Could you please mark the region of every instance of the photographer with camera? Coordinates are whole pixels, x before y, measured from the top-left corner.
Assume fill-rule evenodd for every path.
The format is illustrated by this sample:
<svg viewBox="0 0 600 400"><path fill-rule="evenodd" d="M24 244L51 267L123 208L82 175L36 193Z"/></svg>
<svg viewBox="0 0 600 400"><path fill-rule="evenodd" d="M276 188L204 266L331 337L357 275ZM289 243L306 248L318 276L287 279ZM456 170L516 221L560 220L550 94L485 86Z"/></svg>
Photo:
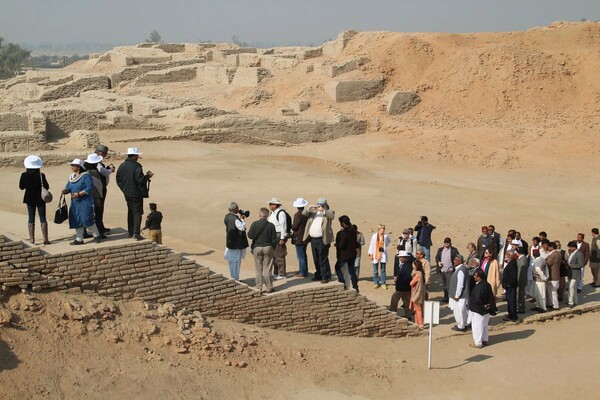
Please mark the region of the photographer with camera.
<svg viewBox="0 0 600 400"><path fill-rule="evenodd" d="M144 175L142 166L138 162L142 154L137 147L130 147L127 151L127 159L118 168L116 174L116 180L117 184L123 193L127 204L128 211L127 218L128 232L130 238L135 237L136 241L145 239L141 235L141 226L143 211L143 199L149 197L149 184L153 174L150 170Z"/></svg>
<svg viewBox="0 0 600 400"><path fill-rule="evenodd" d="M226 228L226 247L224 257L228 262L231 277L236 280L239 280L241 260L245 257L246 249L248 246L248 241L246 235L246 228L245 219L250 215L249 211L240 210L238 204L235 202L231 202L228 207L229 213L225 216L224 221Z"/></svg>
<svg viewBox="0 0 600 400"><path fill-rule="evenodd" d="M417 242L423 251L426 259L430 262L430 249L432 245L431 234L436 227L428 223L428 216L422 216L414 229L416 233L417 237Z"/></svg>

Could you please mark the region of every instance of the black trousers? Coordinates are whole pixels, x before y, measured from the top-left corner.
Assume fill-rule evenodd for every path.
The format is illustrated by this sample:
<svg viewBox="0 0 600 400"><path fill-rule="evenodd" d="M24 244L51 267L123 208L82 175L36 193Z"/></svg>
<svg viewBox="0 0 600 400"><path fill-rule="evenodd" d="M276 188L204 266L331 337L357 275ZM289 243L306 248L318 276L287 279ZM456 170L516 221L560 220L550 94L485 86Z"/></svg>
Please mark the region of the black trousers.
<svg viewBox="0 0 600 400"><path fill-rule="evenodd" d="M143 198L139 198L125 197L127 205L128 211L127 217L128 231L130 237L134 235L139 235L141 231L141 226L143 211Z"/></svg>
<svg viewBox="0 0 600 400"><path fill-rule="evenodd" d="M311 248L314 262L315 266L315 277L324 280L331 280L331 269L328 257L330 245L324 245L322 238L311 238Z"/></svg>
<svg viewBox="0 0 600 400"><path fill-rule="evenodd" d="M508 312L508 317L513 321L518 319L517 310L517 289L515 288L510 287L505 289L506 293L506 297Z"/></svg>
<svg viewBox="0 0 600 400"><path fill-rule="evenodd" d="M358 289L358 278L355 267L354 263L356 258L353 258L349 260L338 260L335 266L335 270L337 275L338 282L346 284L344 278L341 268L346 264L347 265L349 274L351 278L351 284L354 289Z"/></svg>

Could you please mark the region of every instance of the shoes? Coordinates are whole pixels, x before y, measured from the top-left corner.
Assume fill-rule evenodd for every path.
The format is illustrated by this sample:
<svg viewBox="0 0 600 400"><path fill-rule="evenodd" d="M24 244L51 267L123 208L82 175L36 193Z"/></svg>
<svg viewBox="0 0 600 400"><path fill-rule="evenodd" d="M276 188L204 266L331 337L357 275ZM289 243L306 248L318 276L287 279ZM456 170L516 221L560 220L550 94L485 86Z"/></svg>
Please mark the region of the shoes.
<svg viewBox="0 0 600 400"><path fill-rule="evenodd" d="M385 290L388 290L388 288L387 284L384 284L380 286Z"/></svg>
<svg viewBox="0 0 600 400"><path fill-rule="evenodd" d="M442 299L441 302L442 303L447 303L449 302L449 298L446 298L446 297Z"/></svg>
<svg viewBox="0 0 600 400"><path fill-rule="evenodd" d="M484 346L483 345L479 346L478 346L472 343L468 345L470 346L468 347L480 349Z"/></svg>
<svg viewBox="0 0 600 400"><path fill-rule="evenodd" d="M270 289L265 292L267 293L271 293L275 292L275 289L273 288Z"/></svg>
<svg viewBox="0 0 600 400"><path fill-rule="evenodd" d="M109 234L111 231L111 229L109 228L105 228L102 233L105 234Z"/></svg>
<svg viewBox="0 0 600 400"><path fill-rule="evenodd" d="M145 238L139 234L134 234L133 237L138 241L144 240Z"/></svg>
<svg viewBox="0 0 600 400"><path fill-rule="evenodd" d="M330 281L327 279L323 279L322 281L321 279L321 284L326 284Z"/></svg>
<svg viewBox="0 0 600 400"><path fill-rule="evenodd" d="M377 289L381 286L379 284L374 284L374 289Z"/></svg>
<svg viewBox="0 0 600 400"><path fill-rule="evenodd" d="M581 293L583 291L581 289L577 289L577 293Z"/></svg>
<svg viewBox="0 0 600 400"><path fill-rule="evenodd" d="M283 276L278 275L274 275L271 277L275 280L280 280L286 278Z"/></svg>
<svg viewBox="0 0 600 400"><path fill-rule="evenodd" d="M312 279L311 277L311 281L320 281L321 279L321 278L315 275Z"/></svg>
<svg viewBox="0 0 600 400"><path fill-rule="evenodd" d="M527 312L523 309L520 309L516 312L519 314L524 314Z"/></svg>
<svg viewBox="0 0 600 400"><path fill-rule="evenodd" d="M298 273L294 275L294 277L299 278L303 278L307 277L299 273Z"/></svg>
<svg viewBox="0 0 600 400"><path fill-rule="evenodd" d="M482 341L482 345L485 346L487 346L489 342L487 341Z"/></svg>
<svg viewBox="0 0 600 400"><path fill-rule="evenodd" d="M102 236L97 236L99 237L95 237L94 240L95 243L100 243L102 239ZM104 238L106 238L105 236Z"/></svg>
<svg viewBox="0 0 600 400"><path fill-rule="evenodd" d="M75 240L71 242L70 245L83 245L84 243L84 241L81 241Z"/></svg>
<svg viewBox="0 0 600 400"><path fill-rule="evenodd" d="M52 243L49 241L44 241L43 244L45 245L49 245Z"/></svg>
<svg viewBox="0 0 600 400"><path fill-rule="evenodd" d="M84 231L83 237L84 239L87 238L91 238L94 236L90 235L87 231Z"/></svg>
<svg viewBox="0 0 600 400"><path fill-rule="evenodd" d="M451 328L453 331L462 332L467 332L467 329L465 328L459 328L458 326L454 326Z"/></svg>

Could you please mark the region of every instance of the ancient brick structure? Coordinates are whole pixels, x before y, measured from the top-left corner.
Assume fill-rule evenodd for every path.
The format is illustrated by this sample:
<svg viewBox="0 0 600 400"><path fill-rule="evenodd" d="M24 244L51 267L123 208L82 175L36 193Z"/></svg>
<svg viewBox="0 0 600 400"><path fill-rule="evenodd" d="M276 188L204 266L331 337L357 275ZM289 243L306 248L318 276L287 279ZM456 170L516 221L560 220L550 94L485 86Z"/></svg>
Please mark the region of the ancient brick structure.
<svg viewBox="0 0 600 400"><path fill-rule="evenodd" d="M189 260L165 247L148 242L123 244L110 247L92 247L63 254L45 254L38 248L29 248L19 241L12 241L0 236L0 280L3 290L8 290L12 287L29 288L34 291L58 290L68 293L98 293L114 300L138 298L148 302L172 303L176 306L200 311L204 315L267 327L314 334L352 336L375 336L398 337L417 334L417 327L390 313L384 308L353 291L345 291L342 286L332 284L321 287L263 295L246 285L227 278Z"/></svg>

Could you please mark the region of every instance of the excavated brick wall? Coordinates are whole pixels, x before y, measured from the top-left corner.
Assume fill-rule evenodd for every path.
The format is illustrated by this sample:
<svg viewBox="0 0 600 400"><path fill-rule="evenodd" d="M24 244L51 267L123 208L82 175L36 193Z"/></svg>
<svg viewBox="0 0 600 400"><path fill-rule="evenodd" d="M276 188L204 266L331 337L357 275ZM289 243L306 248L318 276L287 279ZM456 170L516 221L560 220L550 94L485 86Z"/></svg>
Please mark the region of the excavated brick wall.
<svg viewBox="0 0 600 400"><path fill-rule="evenodd" d="M91 248L55 255L45 254L38 248L30 248L19 242L0 237L0 283L4 291L13 287L30 288L34 291L58 290L68 293L96 293L118 300L137 298L150 302L162 303L169 302L176 306L200 311L205 315L272 328L323 335L399 337L416 334L416 326L411 325L353 291L345 291L340 284L263 296L246 285L224 277L177 254L162 246L147 242L127 244L110 247Z"/></svg>

